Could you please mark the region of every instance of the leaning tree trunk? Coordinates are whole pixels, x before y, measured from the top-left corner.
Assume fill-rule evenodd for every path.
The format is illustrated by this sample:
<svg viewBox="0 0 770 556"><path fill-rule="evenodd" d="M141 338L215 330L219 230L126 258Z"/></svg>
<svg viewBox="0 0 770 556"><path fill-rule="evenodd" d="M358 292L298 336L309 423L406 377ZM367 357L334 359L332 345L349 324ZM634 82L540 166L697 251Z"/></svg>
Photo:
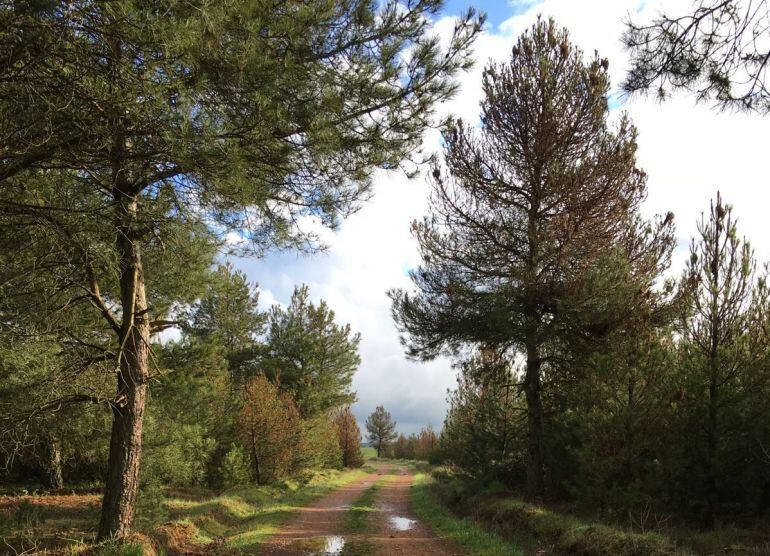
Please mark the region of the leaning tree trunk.
<svg viewBox="0 0 770 556"><path fill-rule="evenodd" d="M139 472L142 449L142 428L147 395L148 365L150 350L150 329L140 248L135 234L137 205L136 199L116 194L117 208L117 248L120 258L120 284L123 319L119 336L117 390L113 406L113 419L107 477L98 536L99 540L126 537L130 530L139 482Z"/></svg>
<svg viewBox="0 0 770 556"><path fill-rule="evenodd" d="M538 347L534 341L527 341L527 359L524 386L525 396L527 405L528 447L526 471L527 477L527 492L530 499L535 500L542 498L544 487L543 452L542 448L543 432L543 413L541 397L541 362Z"/></svg>

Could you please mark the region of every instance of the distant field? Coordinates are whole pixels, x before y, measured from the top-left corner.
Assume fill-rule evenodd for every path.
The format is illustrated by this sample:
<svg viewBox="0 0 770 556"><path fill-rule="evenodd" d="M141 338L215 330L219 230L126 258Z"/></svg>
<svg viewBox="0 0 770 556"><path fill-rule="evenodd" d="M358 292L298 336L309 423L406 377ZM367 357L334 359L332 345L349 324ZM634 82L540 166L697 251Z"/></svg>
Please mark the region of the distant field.
<svg viewBox="0 0 770 556"><path fill-rule="evenodd" d="M376 458L377 454L376 448L369 446L362 446L361 449L363 456L365 460L372 459Z"/></svg>

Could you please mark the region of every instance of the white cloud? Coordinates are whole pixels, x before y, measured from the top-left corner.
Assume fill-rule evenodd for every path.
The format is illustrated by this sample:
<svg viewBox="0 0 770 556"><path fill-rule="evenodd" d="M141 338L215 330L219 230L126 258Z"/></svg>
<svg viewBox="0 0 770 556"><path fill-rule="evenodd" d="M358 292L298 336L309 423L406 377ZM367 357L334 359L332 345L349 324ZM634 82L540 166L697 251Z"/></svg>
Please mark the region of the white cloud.
<svg viewBox="0 0 770 556"><path fill-rule="evenodd" d="M337 313L339 321L348 322L362 334L362 365L353 382L360 400L353 409L360 421L380 403L390 410L404 432L411 432L428 423L439 428L444 418L446 389L455 386L454 374L447 359L424 364L406 361L391 318L387 289L411 285L404 271L420 262L408 228L411 221L424 215L428 188L423 178L408 180L401 174L383 171L375 177L373 200L342 224L337 234L323 236L330 246L328 253L307 257L284 253L261 260L241 260L237 264L262 286L262 305L288 301L294 284L306 282L314 299L324 298ZM639 129L639 164L649 174L649 198L644 210L649 214L674 211L682 244L674 263L678 273L699 213L707 208L709 199L719 187L727 201L735 206L740 231L752 239L761 260L770 259L770 241L766 236L766 208L770 190L766 135L770 119L717 113L704 106L695 106L692 97L678 97L662 105L646 98L634 98L624 105ZM489 59L506 60L518 35L534 22L537 15L551 16L570 29L573 40L588 54L596 50L609 60L613 84L621 82L628 61L619 40L627 13L646 20L662 9L663 1L645 3L638 15L639 0L610 0L602 1L546 0L520 13L520 8L510 7L515 16L480 37L476 46L477 67L461 77L461 92L442 108L442 113L454 113L470 123L478 120L482 69ZM666 0L665 7L671 14L688 8L690 0ZM430 153L439 149L439 136L434 131L427 136L425 150ZM437 32L445 34L452 30L450 17L437 22Z"/></svg>

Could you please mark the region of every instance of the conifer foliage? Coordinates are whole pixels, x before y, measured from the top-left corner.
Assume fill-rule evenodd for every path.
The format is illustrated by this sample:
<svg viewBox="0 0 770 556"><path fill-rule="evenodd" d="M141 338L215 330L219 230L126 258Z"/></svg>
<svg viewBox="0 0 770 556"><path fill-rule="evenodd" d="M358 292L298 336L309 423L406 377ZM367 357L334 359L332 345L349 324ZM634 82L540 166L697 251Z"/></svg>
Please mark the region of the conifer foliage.
<svg viewBox="0 0 770 556"><path fill-rule="evenodd" d="M690 256L683 279L686 301L680 324L685 365L686 395L693 424L690 448L698 454L696 468L702 484L692 485L693 492L701 493L699 503L704 525L713 529L718 503L726 497L740 497L745 490L746 480L738 479L746 473L745 466L755 459L750 439L747 443L729 432L742 429L750 438L754 432L754 419L761 423L761 415L753 408L770 384L770 377L765 366L767 362L765 330L768 322L766 276L757 277L754 255L750 245L739 237L731 208L718 194L707 215L698 223L698 237L693 240ZM746 454L742 459L734 454Z"/></svg>
<svg viewBox="0 0 770 556"><path fill-rule="evenodd" d="M296 0L236 0L231 2L97 1L14 2L0 8L0 221L2 229L2 321L17 333L43 332L58 340L75 341L90 361L117 368L112 398L113 428L99 539L128 536L139 482L143 424L153 357L150 337L168 326L169 309L177 302L194 300L201 286L195 271L205 269L212 261L211 247L230 231L256 254L272 247L318 248L317 236L294 225L305 214L333 227L367 198L373 169L397 167L416 150L436 104L455 92L454 75L470 64L469 49L483 22L471 10L460 18L444 49L430 32L430 16L442 8L441 0L308 2ZM186 262L164 266L173 255ZM19 294L6 304L10 288Z"/></svg>
<svg viewBox="0 0 770 556"><path fill-rule="evenodd" d="M392 420L391 415L383 406L378 406L370 415L366 420L367 440L377 449L377 457L381 457L383 450L387 449L391 442L397 438L396 427L396 423Z"/></svg>
<svg viewBox="0 0 770 556"><path fill-rule="evenodd" d="M348 467L360 467L363 463L363 456L361 452L361 432L354 416L348 405L337 412L334 418L334 422L338 435L340 447L342 452L343 466Z"/></svg>
<svg viewBox="0 0 770 556"><path fill-rule="evenodd" d="M516 42L509 63L488 65L484 73L481 130L455 120L444 130L444 166L434 166L429 216L412 227L422 254L423 265L411 274L418 293L393 292L393 311L410 356L426 359L470 345L514 350L524 358L523 381L529 429L527 477L531 497L544 495L542 381L561 370L561 364L620 324L625 315L644 314L653 294L649 289L667 263L673 244L672 215L655 222L644 222L637 213L646 193L646 175L636 167L636 130L625 115L612 129L608 123L608 62L597 55L588 59L571 43L567 32L552 21L540 20Z"/></svg>
<svg viewBox="0 0 770 556"><path fill-rule="evenodd" d="M292 469L294 454L300 440L300 421L299 412L292 398L281 391L265 377L259 375L248 382L245 389L244 402L239 419L239 431L242 442L251 459L255 481L259 484L269 482L285 475Z"/></svg>
<svg viewBox="0 0 770 556"><path fill-rule="evenodd" d="M725 109L736 109L766 115L770 112L770 82L768 78L770 54L770 3L766 0L693 0L690 9L674 14L661 13L650 22L629 21L622 39L631 54L631 68L622 87L629 93L652 91L661 101L677 90L693 91L699 100L705 100Z"/></svg>

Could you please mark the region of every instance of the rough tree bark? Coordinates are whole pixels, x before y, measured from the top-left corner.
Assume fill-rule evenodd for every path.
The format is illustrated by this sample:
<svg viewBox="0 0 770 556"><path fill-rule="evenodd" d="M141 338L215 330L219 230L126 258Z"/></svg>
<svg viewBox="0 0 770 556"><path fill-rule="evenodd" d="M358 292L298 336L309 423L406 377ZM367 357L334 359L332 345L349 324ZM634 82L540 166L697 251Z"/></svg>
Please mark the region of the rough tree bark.
<svg viewBox="0 0 770 556"><path fill-rule="evenodd" d="M117 231L116 244L120 259L120 286L123 317L119 340L117 384L116 396L112 406L113 416L107 477L98 534L98 539L121 538L129 535L139 483L139 472L142 449L142 430L148 387L150 344L150 326L140 248L134 233L137 211L137 198L124 195L116 192L116 207Z"/></svg>
<svg viewBox="0 0 770 556"><path fill-rule="evenodd" d="M54 489L62 489L64 485L63 480L61 456L61 442L56 438L52 438L49 440L48 451L48 465L46 471L46 478L49 488Z"/></svg>
<svg viewBox="0 0 770 556"><path fill-rule="evenodd" d="M524 383L525 396L527 405L528 443L527 474L527 493L530 499L535 500L542 498L544 486L543 455L542 449L543 427L543 413L541 395L541 361L537 344L533 341L527 341L527 359Z"/></svg>

